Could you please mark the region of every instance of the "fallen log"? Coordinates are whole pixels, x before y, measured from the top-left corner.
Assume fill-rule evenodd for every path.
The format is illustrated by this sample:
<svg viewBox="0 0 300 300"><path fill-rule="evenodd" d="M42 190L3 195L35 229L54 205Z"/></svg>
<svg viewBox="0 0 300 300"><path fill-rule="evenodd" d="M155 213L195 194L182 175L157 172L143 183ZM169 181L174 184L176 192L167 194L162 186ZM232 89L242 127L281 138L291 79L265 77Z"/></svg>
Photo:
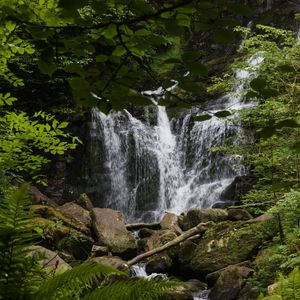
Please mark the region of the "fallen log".
<svg viewBox="0 0 300 300"><path fill-rule="evenodd" d="M214 225L215 223L211 221L210 221L206 223L201 223L185 232L174 239L165 244L164 245L146 252L139 255L135 257L127 262L128 265L131 266L145 259L170 248L174 246L175 246L181 242L185 241L187 239L204 232L210 227Z"/></svg>
<svg viewBox="0 0 300 300"><path fill-rule="evenodd" d="M138 223L128 224L126 225L126 229L130 231L138 230L143 228L154 229L161 229L160 223L159 222L156 222L152 223Z"/></svg>

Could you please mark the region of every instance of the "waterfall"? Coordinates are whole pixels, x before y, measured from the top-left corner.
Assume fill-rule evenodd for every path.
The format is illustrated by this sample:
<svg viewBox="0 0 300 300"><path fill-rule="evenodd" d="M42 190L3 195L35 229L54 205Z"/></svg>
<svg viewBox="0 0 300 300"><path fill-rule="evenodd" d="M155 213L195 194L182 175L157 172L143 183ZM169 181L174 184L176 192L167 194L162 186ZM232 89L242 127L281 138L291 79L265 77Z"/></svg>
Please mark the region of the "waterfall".
<svg viewBox="0 0 300 300"><path fill-rule="evenodd" d="M202 113L197 109L186 110L177 117L170 119L165 107L155 104L150 109L156 113L156 121L149 122L149 111L147 116L148 121L141 120L128 111L118 112L112 112L108 116L94 108L91 113L90 132L87 155L88 159L85 163L86 190L91 196L95 205L102 207L109 207L123 211L128 221L149 220L159 220L167 210L178 214L192 208L207 208L225 203L232 200L225 192L233 183L236 177L246 175L241 156L211 151L215 147L223 146L229 139L234 144L239 143L238 138L241 128L235 120L237 113L225 120L214 116L210 119L202 122L195 122L191 116ZM243 102L243 94L250 78L257 76L255 71L263 60L262 55L257 54L248 61L248 67L236 72L236 83L232 92L218 100L209 107L212 113L225 109L239 110L254 104L253 102L247 103ZM144 92L150 96L163 97L162 88L152 92Z"/></svg>

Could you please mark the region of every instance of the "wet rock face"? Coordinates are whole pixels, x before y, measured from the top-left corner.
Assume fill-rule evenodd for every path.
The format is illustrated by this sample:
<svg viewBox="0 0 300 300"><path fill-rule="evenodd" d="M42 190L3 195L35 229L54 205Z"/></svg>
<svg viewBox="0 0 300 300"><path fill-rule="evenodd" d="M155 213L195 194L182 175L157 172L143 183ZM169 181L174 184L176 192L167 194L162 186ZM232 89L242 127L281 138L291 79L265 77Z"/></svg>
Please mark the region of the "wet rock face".
<svg viewBox="0 0 300 300"><path fill-rule="evenodd" d="M216 224L215 226L207 230L202 238L193 247L187 246L183 243L179 252L179 259L181 267L187 271L199 274L207 274L223 268L229 265L233 265L244 261L252 257L256 252L261 244L265 241L272 238L278 232L276 221L272 218L264 216L257 219L253 219L249 221L232 222L228 221Z"/></svg>
<svg viewBox="0 0 300 300"><path fill-rule="evenodd" d="M127 258L135 256L137 248L136 242L132 234L126 228L123 215L121 212L106 208L94 208L92 213L94 230L97 237L99 243L107 246L112 253Z"/></svg>

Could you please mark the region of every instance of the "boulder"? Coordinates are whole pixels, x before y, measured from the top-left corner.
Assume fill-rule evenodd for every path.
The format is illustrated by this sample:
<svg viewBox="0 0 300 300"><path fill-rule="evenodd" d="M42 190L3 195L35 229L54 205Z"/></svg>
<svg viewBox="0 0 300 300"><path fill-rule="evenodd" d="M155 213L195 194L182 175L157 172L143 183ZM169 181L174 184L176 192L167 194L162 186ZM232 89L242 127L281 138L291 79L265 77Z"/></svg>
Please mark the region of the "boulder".
<svg viewBox="0 0 300 300"><path fill-rule="evenodd" d="M71 218L82 223L83 224L88 227L91 227L92 223L92 220L89 211L83 208L79 205L73 202L68 202L59 207L58 209L63 212L63 214L67 215Z"/></svg>
<svg viewBox="0 0 300 300"><path fill-rule="evenodd" d="M227 267L224 268L211 273L207 274L205 278L205 281L211 286L215 284L222 273ZM243 262L235 265L233 266L240 267L245 267L247 269L252 269L250 270L255 271L251 268L252 264L250 260ZM231 266L230 266L228 267L233 267Z"/></svg>
<svg viewBox="0 0 300 300"><path fill-rule="evenodd" d="M245 285L240 292L237 298L235 299L240 300L257 300L260 294L259 290L252 287L250 285L246 283Z"/></svg>
<svg viewBox="0 0 300 300"><path fill-rule="evenodd" d="M173 267L173 260L177 255L178 247L175 247L152 256L147 259L146 264L146 270L148 274L155 273L161 273L166 272ZM177 234L171 230L158 230L160 231L155 231L151 237L147 239L146 244L146 251L149 251L159 247L176 238Z"/></svg>
<svg viewBox="0 0 300 300"><path fill-rule="evenodd" d="M57 207L58 205L51 199L47 196L42 193L38 188L34 186L30 186L29 189L29 195L32 200L33 203L36 204L49 205L47 206Z"/></svg>
<svg viewBox="0 0 300 300"><path fill-rule="evenodd" d="M185 246L185 243L182 243L179 253L179 262L182 269L198 274L203 275L207 274L226 267L227 266L237 264L247 260L253 256L258 250L262 243L274 237L278 233L277 221L273 218L262 217L255 221L251 220L251 223L246 223L250 221L242 221L234 222L228 221L217 224L207 230L194 248Z"/></svg>
<svg viewBox="0 0 300 300"><path fill-rule="evenodd" d="M207 284L197 279L191 279L187 281L186 280L185 284L189 291L194 294L198 293L199 291L206 290L208 286Z"/></svg>
<svg viewBox="0 0 300 300"><path fill-rule="evenodd" d="M94 208L92 212L93 224L94 230L99 243L107 246L109 250L114 254L118 254L127 259L136 255L137 249L137 244L131 232L129 232L126 228L123 215L120 211L116 211L108 208Z"/></svg>
<svg viewBox="0 0 300 300"><path fill-rule="evenodd" d="M48 220L50 220L54 222L59 223L69 228L70 230L73 229L80 232L85 235L90 236L91 234L90 230L86 225L76 218L73 218L73 216L66 214L61 210L60 209L44 205L35 205L31 206L31 211L36 215Z"/></svg>
<svg viewBox="0 0 300 300"><path fill-rule="evenodd" d="M100 264L109 265L129 275L130 275L130 268L127 264L127 262L123 260L119 257L115 256L103 256L101 257L95 257L91 259L91 260L96 262Z"/></svg>
<svg viewBox="0 0 300 300"><path fill-rule="evenodd" d="M41 243L48 248L54 249L66 252L72 255L75 259L82 260L86 259L89 255L94 242L92 238L73 228L63 225L61 221L55 221L47 219L40 217L35 217L34 220L37 225L43 229L43 238Z"/></svg>
<svg viewBox="0 0 300 300"><path fill-rule="evenodd" d="M210 208L208 209L194 209L189 211L183 216L182 225L183 230L188 230L194 227L200 223L209 222L207 221L219 222L223 221L227 219L228 215L227 211L224 209Z"/></svg>
<svg viewBox="0 0 300 300"><path fill-rule="evenodd" d="M245 267L233 266L227 266L221 273L216 283L211 290L209 296L210 300L232 300L236 299L242 288L245 282L245 279L251 274L253 270L249 268Z"/></svg>
<svg viewBox="0 0 300 300"><path fill-rule="evenodd" d="M96 257L108 255L109 253L108 248L105 246L93 245L91 252L92 256Z"/></svg>
<svg viewBox="0 0 300 300"><path fill-rule="evenodd" d="M192 300L194 299L192 294L190 290L187 287L183 286L178 286L170 291L166 292L163 296L159 297L159 300Z"/></svg>
<svg viewBox="0 0 300 300"><path fill-rule="evenodd" d="M178 232L180 235L182 232L182 231L180 227L179 228L178 217L176 214L170 213L166 213L160 222L161 229L165 230L169 229Z"/></svg>
<svg viewBox="0 0 300 300"><path fill-rule="evenodd" d="M79 198L76 201L76 203L86 210L90 212L92 212L93 208L94 208L92 202L88 196L86 196L88 195L84 193L82 194L81 194Z"/></svg>
<svg viewBox="0 0 300 300"><path fill-rule="evenodd" d="M40 266L44 269L48 270L49 272L53 272L57 274L64 272L72 268L71 267L68 263L67 263L55 252L45 248L41 246L32 246L28 249L29 251L29 255L35 257L39 260Z"/></svg>
<svg viewBox="0 0 300 300"><path fill-rule="evenodd" d="M227 209L228 215L228 219L231 220L236 221L249 220L254 218L252 216L247 210L243 209L235 208L237 209Z"/></svg>

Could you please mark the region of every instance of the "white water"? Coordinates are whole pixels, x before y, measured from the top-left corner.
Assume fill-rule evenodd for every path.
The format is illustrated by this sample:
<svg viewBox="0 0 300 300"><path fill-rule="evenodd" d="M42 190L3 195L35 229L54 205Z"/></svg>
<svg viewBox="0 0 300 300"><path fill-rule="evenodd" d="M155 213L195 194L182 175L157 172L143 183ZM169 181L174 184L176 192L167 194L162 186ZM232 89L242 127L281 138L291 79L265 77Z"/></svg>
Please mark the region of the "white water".
<svg viewBox="0 0 300 300"><path fill-rule="evenodd" d="M144 263L140 263L133 266L132 267L134 274L135 277L140 277L148 279L154 278L158 276L163 277L161 278L166 278L168 277L164 274L158 273L154 273L150 275L147 275L145 268L145 264ZM194 300L208 300L209 292L209 290L203 290L196 293L192 295L194 296Z"/></svg>
<svg viewBox="0 0 300 300"><path fill-rule="evenodd" d="M241 158L237 155L227 155L211 152L212 148L224 145L228 138L234 139L230 142L235 144L239 142L237 138L241 129L239 125L232 121L237 116L234 114L226 120L215 117L203 122L194 122L191 116L202 113L196 109L187 111L180 116L170 120L165 107L156 105L152 110L156 110L157 119L155 125L139 120L127 111L106 115L93 108L92 112L90 152L91 160L88 164L87 173L87 180L90 185L88 191L94 192L100 203L99 206L104 206L122 210L130 221L135 221L139 219L160 219L166 210L178 214L192 208L206 208L229 200L224 191L231 185L235 178L246 173ZM243 94L248 80L256 75L255 71L263 60L262 56L256 55L249 60L247 68L236 72L236 84L232 92L216 102L212 108L212 113L219 110L229 109L240 110L254 103L243 103ZM150 97L163 97L163 91L160 87L158 90L144 92Z"/></svg>

